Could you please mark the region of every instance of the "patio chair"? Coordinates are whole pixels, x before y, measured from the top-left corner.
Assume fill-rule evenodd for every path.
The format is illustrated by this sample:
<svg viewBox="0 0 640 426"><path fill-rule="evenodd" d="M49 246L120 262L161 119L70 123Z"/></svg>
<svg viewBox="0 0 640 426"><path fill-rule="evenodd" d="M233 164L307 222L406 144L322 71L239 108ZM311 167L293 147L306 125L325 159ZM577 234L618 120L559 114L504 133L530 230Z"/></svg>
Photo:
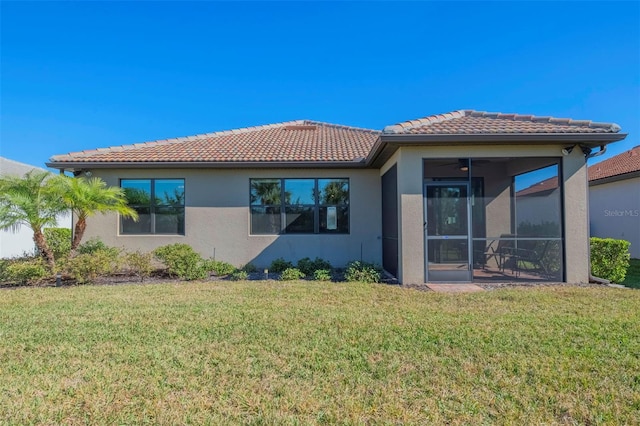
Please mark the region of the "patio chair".
<svg viewBox="0 0 640 426"><path fill-rule="evenodd" d="M526 248L518 248L517 251L516 266L519 271L537 271L546 276L551 275L545 261L545 257L550 246L551 240L546 240L541 243L543 244L536 244L541 241L534 241L534 247L530 249Z"/></svg>
<svg viewBox="0 0 640 426"><path fill-rule="evenodd" d="M496 265L501 272L503 272L505 267L505 263L512 257L510 251L514 243L513 239L514 235L510 234L502 234L497 240L493 240L481 254L482 266L484 270L491 259L495 261Z"/></svg>

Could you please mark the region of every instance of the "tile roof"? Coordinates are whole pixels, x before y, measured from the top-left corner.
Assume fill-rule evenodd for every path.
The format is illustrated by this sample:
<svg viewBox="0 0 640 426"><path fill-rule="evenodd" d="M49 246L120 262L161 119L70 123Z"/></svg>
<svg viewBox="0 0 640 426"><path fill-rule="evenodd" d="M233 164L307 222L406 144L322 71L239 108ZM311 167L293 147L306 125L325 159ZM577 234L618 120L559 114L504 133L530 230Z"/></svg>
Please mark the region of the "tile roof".
<svg viewBox="0 0 640 426"><path fill-rule="evenodd" d="M524 115L515 114L493 113L471 110L459 110L443 114L433 115L388 126L382 132L386 134L496 134L531 133L617 133L621 127L613 123L601 123L584 120L576 120L544 116Z"/></svg>
<svg viewBox="0 0 640 426"><path fill-rule="evenodd" d="M617 133L620 129L617 124L524 115L480 112L472 110L461 110L409 121L386 127L382 132L366 129L307 120L300 120L185 137L97 149L53 156L47 165L54 167L74 164L99 163L191 163L248 164L309 163L313 162L329 164L346 163L364 165L366 159L383 145L378 138L382 135L409 135L413 134L436 135L493 135L526 134L530 135L581 134L589 133L594 136Z"/></svg>
<svg viewBox="0 0 640 426"><path fill-rule="evenodd" d="M536 183L517 192L515 195L520 196L535 195L533 194L543 195L558 188L559 188L559 183L558 178L559 177L555 176Z"/></svg>
<svg viewBox="0 0 640 426"><path fill-rule="evenodd" d="M589 181L593 181L597 180L626 174L636 172L640 172L640 145L622 153L593 165L588 168Z"/></svg>
<svg viewBox="0 0 640 426"><path fill-rule="evenodd" d="M74 162L119 162L143 162L147 163L160 162L219 162L223 163L246 162L360 162L368 155L379 135L379 131L305 120L287 122L198 135L181 138L161 140L130 145L112 147L53 156L50 161L57 163Z"/></svg>

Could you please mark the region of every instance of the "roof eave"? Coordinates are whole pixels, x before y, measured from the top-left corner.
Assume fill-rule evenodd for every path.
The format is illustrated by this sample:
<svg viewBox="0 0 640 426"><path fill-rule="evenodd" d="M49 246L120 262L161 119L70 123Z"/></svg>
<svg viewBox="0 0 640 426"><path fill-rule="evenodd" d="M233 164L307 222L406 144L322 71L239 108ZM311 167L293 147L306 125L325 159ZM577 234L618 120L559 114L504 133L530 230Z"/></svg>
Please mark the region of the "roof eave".
<svg viewBox="0 0 640 426"><path fill-rule="evenodd" d="M609 176L597 179L589 180L589 186L596 186L604 184L609 183L636 178L640 177L640 170L636 171Z"/></svg>
<svg viewBox="0 0 640 426"><path fill-rule="evenodd" d="M384 134L379 137L384 142L408 142L412 143L421 142L442 142L449 143L453 142L468 143L485 143L503 144L522 141L546 143L551 142L577 142L592 143L596 145L603 143L610 143L624 139L628 135L625 133L501 133L491 134L486 134Z"/></svg>
<svg viewBox="0 0 640 426"><path fill-rule="evenodd" d="M386 152L387 159L398 147L405 145L417 145L426 144L436 146L441 144L448 145L455 143L466 144L505 145L517 142L526 142L530 144L548 144L581 143L591 147L609 144L626 138L627 133L504 133L498 134L383 134L378 138L366 160L367 165L374 166L382 166L376 161L384 151L391 149L393 152Z"/></svg>
<svg viewBox="0 0 640 426"><path fill-rule="evenodd" d="M359 160L355 161L283 161L221 162L133 162L103 162L81 161L70 161L50 162L46 163L47 167L62 170L96 169L119 168L153 169L156 168L362 168L366 167L364 160Z"/></svg>

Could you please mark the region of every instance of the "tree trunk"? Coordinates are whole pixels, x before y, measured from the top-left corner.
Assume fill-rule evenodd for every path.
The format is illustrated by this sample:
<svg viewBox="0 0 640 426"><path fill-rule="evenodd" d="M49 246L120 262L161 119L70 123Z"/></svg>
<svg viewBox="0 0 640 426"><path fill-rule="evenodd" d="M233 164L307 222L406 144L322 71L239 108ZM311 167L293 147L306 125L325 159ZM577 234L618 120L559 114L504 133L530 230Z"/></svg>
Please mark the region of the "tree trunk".
<svg viewBox="0 0 640 426"><path fill-rule="evenodd" d="M71 256L75 256L76 250L82 240L85 231L87 226L85 218L78 218L75 227L74 232L74 236L72 241L71 250Z"/></svg>
<svg viewBox="0 0 640 426"><path fill-rule="evenodd" d="M47 244L46 239L43 233L39 230L34 230L34 234L33 238L36 245L41 255L45 258L46 262L49 267L51 272L55 272L55 260L54 255L52 251Z"/></svg>

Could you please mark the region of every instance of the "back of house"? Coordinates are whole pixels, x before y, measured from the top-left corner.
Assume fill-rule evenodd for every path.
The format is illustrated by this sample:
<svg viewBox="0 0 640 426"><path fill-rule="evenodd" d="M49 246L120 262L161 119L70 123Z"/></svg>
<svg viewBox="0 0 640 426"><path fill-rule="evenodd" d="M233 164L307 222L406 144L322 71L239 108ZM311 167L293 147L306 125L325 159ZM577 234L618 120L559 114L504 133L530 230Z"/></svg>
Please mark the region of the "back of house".
<svg viewBox="0 0 640 426"><path fill-rule="evenodd" d="M393 124L380 131L307 120L300 120L165 140L82 151L52 157L48 166L79 176L97 176L125 190L130 204L140 215L138 222L112 215L91 217L85 237L99 237L108 245L146 251L171 243L187 243L206 257L213 257L239 266L250 262L261 269L280 257L293 262L305 257L320 257L339 267L354 259L377 263L402 283L498 281L589 281L589 252L587 198L587 159L604 151L607 144L626 138L617 124L540 116L460 110Z"/></svg>

